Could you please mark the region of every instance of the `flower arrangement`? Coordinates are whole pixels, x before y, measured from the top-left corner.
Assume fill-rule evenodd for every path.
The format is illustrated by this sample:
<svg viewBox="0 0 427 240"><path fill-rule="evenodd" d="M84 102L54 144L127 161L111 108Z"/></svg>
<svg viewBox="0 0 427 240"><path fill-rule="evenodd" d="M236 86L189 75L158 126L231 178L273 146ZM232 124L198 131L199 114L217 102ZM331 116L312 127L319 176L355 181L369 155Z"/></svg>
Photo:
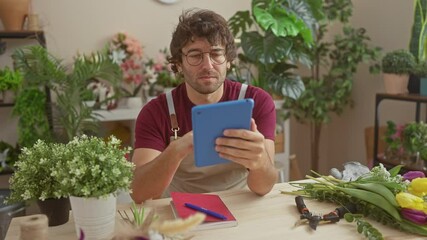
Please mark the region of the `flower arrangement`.
<svg viewBox="0 0 427 240"><path fill-rule="evenodd" d="M325 176L315 173L316 177L307 176L312 182L303 182L293 183L291 184L299 189L291 192L282 191L283 194L290 194L299 195L316 199L322 201L327 201L339 204L345 206L349 204L354 204L356 211L355 213L346 213L344 217L349 222L357 222L359 232L363 234L370 239L383 239L381 233L366 221L363 217L369 217L398 229L412 233L427 236L427 204L423 198L427 193L427 179L421 171L409 172L403 175L399 174L402 166L400 165L388 170L381 164L372 168L371 171L351 181L345 181L337 179L331 176Z"/></svg>
<svg viewBox="0 0 427 240"><path fill-rule="evenodd" d="M121 147L121 141L113 136L109 137L107 141L99 137L83 135L76 137L65 145L64 156L65 161L61 161L60 171L54 171L50 174L61 180L60 182L69 196L86 197L102 197L112 193L115 194L117 190L123 190L128 191L130 187L134 167L133 163L127 160L125 156L129 153L130 149Z"/></svg>
<svg viewBox="0 0 427 240"><path fill-rule="evenodd" d="M47 143L39 139L32 147L24 147L15 164L15 171L9 180L10 184L11 193L7 200L8 203L22 202L29 200L43 200L51 198L59 198L67 196L64 186L58 178L56 173L60 171L61 163L64 159L64 155L66 148L64 144L54 143Z"/></svg>
<svg viewBox="0 0 427 240"><path fill-rule="evenodd" d="M172 88L178 86L181 80L175 75L171 69L170 63L168 63L167 59L170 55L167 49L168 48L160 49L155 59L149 58L147 62L145 63L144 76L148 80L149 86L144 90L147 90L149 96L155 96L164 91L164 88Z"/></svg>
<svg viewBox="0 0 427 240"><path fill-rule="evenodd" d="M402 157L406 154L413 155L419 154L422 160L427 160L427 124L423 122L412 122L410 123L397 125L397 124L391 121L387 121L387 130L385 136L385 142L387 143L389 151L396 156Z"/></svg>
<svg viewBox="0 0 427 240"><path fill-rule="evenodd" d="M128 33L118 32L113 38L110 44L109 49L109 55L113 62L119 65L122 71L123 75L123 79L126 86L122 88L126 96L136 96L139 92L141 88L143 83L142 70L142 62L143 50L141 45L139 41L135 38L127 34Z"/></svg>

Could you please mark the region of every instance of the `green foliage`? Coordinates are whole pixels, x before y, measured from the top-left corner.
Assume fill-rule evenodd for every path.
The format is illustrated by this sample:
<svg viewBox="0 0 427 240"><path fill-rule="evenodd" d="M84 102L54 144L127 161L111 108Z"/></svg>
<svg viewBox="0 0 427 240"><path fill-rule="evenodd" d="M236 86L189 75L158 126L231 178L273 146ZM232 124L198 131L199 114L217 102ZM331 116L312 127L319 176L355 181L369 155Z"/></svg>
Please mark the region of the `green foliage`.
<svg viewBox="0 0 427 240"><path fill-rule="evenodd" d="M382 70L384 73L397 74L409 74L413 72L416 65L416 60L413 54L407 50L401 49L398 50L396 50L386 53L382 59Z"/></svg>
<svg viewBox="0 0 427 240"><path fill-rule="evenodd" d="M427 124L423 122L413 122L402 125L397 125L392 121L387 121L387 130L385 136L385 141L389 150L395 155L401 155L408 154L413 155L419 153L422 160L427 160Z"/></svg>
<svg viewBox="0 0 427 240"><path fill-rule="evenodd" d="M18 161L15 165L16 169L10 180L10 185L11 193L6 203L22 202L29 200L44 200L50 198L59 198L67 196L64 186L56 176L55 173L60 170L61 163L64 159L64 155L66 148L63 144L51 143L47 143L39 139L33 146L28 148L26 147L23 148Z"/></svg>
<svg viewBox="0 0 427 240"><path fill-rule="evenodd" d="M46 94L37 86L26 86L20 90L14 105L12 114L15 116L19 116L18 123L18 139L19 145L26 147L30 147L39 139L47 141L52 141L53 137L48 120L48 114L46 110Z"/></svg>
<svg viewBox="0 0 427 240"><path fill-rule="evenodd" d="M64 161L61 161L61 165L52 175L61 180L64 190L69 196L86 197L101 197L113 193L120 189L128 192L133 174L134 165L124 157L131 150L127 148L122 149L120 140L112 136L106 141L101 138L83 135L79 137L75 137L65 145L65 149L63 153L63 157Z"/></svg>
<svg viewBox="0 0 427 240"><path fill-rule="evenodd" d="M422 78L427 78L427 61L421 61L423 62L418 62L415 67L413 71L413 75L414 74L419 77Z"/></svg>
<svg viewBox="0 0 427 240"><path fill-rule="evenodd" d="M301 79L291 71L296 68L297 61L309 66L308 49L313 41L313 31L310 27L316 24L313 11L313 6L317 5L322 1L284 0L275 1L265 0L253 0L251 6L251 12L247 11L237 11L229 20L229 25L232 32L236 37L240 38L241 46L243 53L238 55L239 63L233 67L234 75L241 77L240 71L247 68L250 72L250 79L237 79L240 81L247 81L262 88L271 93L281 95L292 92L297 93L301 92Z"/></svg>
<svg viewBox="0 0 427 240"><path fill-rule="evenodd" d="M34 129L42 130L42 137L38 133L34 133L36 139L54 140L67 142L75 136L80 135L87 131L94 131L96 128L96 119L90 107L84 105L82 99L86 92L86 87L90 80L98 78L103 79L107 81L117 88L121 77L121 72L118 66L109 59L106 52L99 52L86 56L87 55L78 56L70 67L63 64L61 60L53 56L44 48L40 46L33 46L24 48L17 49L12 56L18 69L24 74L23 90L18 95L17 104L14 108L14 114L21 118L23 117L32 122L39 124L34 126L23 122L18 126L23 146L30 146L35 141L30 141L24 140L32 134ZM39 98L39 103L36 109L32 101L24 101L30 97L26 91L27 88L31 88L32 94L39 96L44 96L43 99ZM56 96L56 101L50 105L46 104L47 100L47 95L43 95L45 88ZM53 117L53 126L49 126L47 115ZM34 111L36 115L30 115L30 111ZM44 114L44 118L40 116Z"/></svg>
<svg viewBox="0 0 427 240"><path fill-rule="evenodd" d="M10 180L11 195L7 200L8 203L20 202L30 200L66 197L70 196L89 197L101 197L115 192L120 189L129 190L134 165L125 158L125 154L129 153L129 149L121 149L121 142L112 135L106 142L102 138L82 136L75 138L67 144L59 143L45 142L39 139L31 148L24 147L19 157L19 161L15 164L16 170Z"/></svg>
<svg viewBox="0 0 427 240"><path fill-rule="evenodd" d="M367 221L363 219L363 215L361 214L355 214L347 213L343 216L347 222L356 222L357 227L357 231L361 234L362 234L370 240L380 240L384 239L381 233Z"/></svg>
<svg viewBox="0 0 427 240"><path fill-rule="evenodd" d="M358 66L362 63L374 63L369 70L374 73L379 72L379 64L376 62L380 55L380 48L368 46L370 39L366 34L366 30L362 28L356 29L351 27L349 22L352 12L352 5L351 0L332 0L330 1L325 1L321 7L325 17L319 21L320 25L316 30L316 38L312 48L310 58L313 63L311 70L311 76L303 79L306 89L298 99L288 99L285 103L285 108L289 109L291 114L297 118L300 122L310 122L318 125L330 122L330 113L341 114L346 107L352 105L351 95L353 83L353 78ZM342 33L335 36L332 42L327 42L324 37L328 31L328 27L335 22L340 22L343 26ZM322 77L321 72L326 72Z"/></svg>
<svg viewBox="0 0 427 240"><path fill-rule="evenodd" d="M21 85L23 79L22 74L18 71L11 70L9 67L6 67L2 70L0 70L0 91L10 90L17 91L18 89Z"/></svg>
<svg viewBox="0 0 427 240"><path fill-rule="evenodd" d="M406 124L403 130L403 148L411 154L415 154L419 152L421 158L425 160L427 160L427 124L423 122L411 122L413 123Z"/></svg>
<svg viewBox="0 0 427 240"><path fill-rule="evenodd" d="M370 172L361 176L355 180L349 181L344 181L328 176L320 175L316 173L314 177L308 176L306 177L312 180L292 183L290 184L299 189L291 192L282 191L283 194L301 195L323 201L333 202L342 206L354 205L356 209L355 213L345 215L345 219L350 222L356 222L357 227L357 231L370 239L381 239L381 233L361 217L368 217L374 220L397 229L426 236L427 236L427 229L424 225L412 223L407 220L402 218L399 212L402 208L393 204L395 200L395 194L407 191L409 182L405 180L402 176L398 174L402 166L399 165L389 170L385 169L383 165L381 164L372 168Z"/></svg>
<svg viewBox="0 0 427 240"><path fill-rule="evenodd" d="M413 22L410 42L409 49L410 51L415 57L418 62L423 62L427 60L427 0L414 0L414 18Z"/></svg>

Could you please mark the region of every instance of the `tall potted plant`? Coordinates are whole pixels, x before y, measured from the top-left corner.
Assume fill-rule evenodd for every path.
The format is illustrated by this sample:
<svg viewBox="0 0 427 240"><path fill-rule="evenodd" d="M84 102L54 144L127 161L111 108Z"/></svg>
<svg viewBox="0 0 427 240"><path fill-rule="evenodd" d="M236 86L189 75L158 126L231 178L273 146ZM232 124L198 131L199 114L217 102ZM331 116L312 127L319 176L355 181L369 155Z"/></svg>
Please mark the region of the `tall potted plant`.
<svg viewBox="0 0 427 240"><path fill-rule="evenodd" d="M353 82L353 76L356 71L358 65L362 63L373 63L370 68L371 73L378 73L380 67L377 61L380 55L380 48L369 46L369 38L366 33L366 30L362 28L355 29L349 24L349 20L352 14L352 4L351 0L333 0L324 2L317 11L323 12L322 18L319 18L319 24L315 31L315 41L311 50L310 59L313 63L310 76L304 78L305 90L298 99L287 98L284 106L300 123L308 123L310 126L310 137L311 169L318 172L319 164L319 152L321 131L324 124L329 122L331 113L340 114L348 107L352 105L351 95ZM326 35L329 28L335 22L342 24L342 32L335 35L332 41L327 41Z"/></svg>
<svg viewBox="0 0 427 240"><path fill-rule="evenodd" d="M92 109L84 104L83 100L88 82L95 78L103 79L109 83L114 87L118 88L118 82L121 76L121 72L118 66L112 62L105 52L97 52L90 55L82 55L75 58L73 63L70 68L64 64L62 60L57 58L51 54L44 48L40 46L32 46L15 50L12 56L17 67L24 75L23 87L18 94L17 103L14 107L13 113L20 118L18 125L19 142L23 146L31 146L38 139L43 139L49 141L55 140L56 141L67 142L75 136L80 135L87 131L93 131L96 126L96 117L93 113ZM51 103L50 96L40 87L45 87L56 96L56 101ZM50 125L48 120L53 116L54 121Z"/></svg>
<svg viewBox="0 0 427 240"><path fill-rule="evenodd" d="M310 46L312 45L314 37L314 29L311 28L316 25L315 15L320 14L317 10L321 1L283 0L276 1L264 0L252 0L251 11L237 11L229 20L230 28L235 37L239 39L242 53L238 55L239 62L234 65L233 73L241 81L247 80L250 84L259 86L272 94L293 96L297 96L302 91L304 87L299 76L295 75L293 71L296 67L296 63L302 63L306 65L310 65L310 60L308 56ZM250 79L244 79L241 72L246 69L249 73Z"/></svg>
<svg viewBox="0 0 427 240"><path fill-rule="evenodd" d="M382 60L382 70L384 74L383 76L385 88L386 93L395 94L403 94L408 92L408 87L409 75L414 71L416 64L416 60L412 53L407 50L399 49L386 53Z"/></svg>
<svg viewBox="0 0 427 240"><path fill-rule="evenodd" d="M427 60L427 0L414 0L414 9L413 22L410 41L409 46L409 50L415 57L418 64L419 64ZM420 81L419 76L411 73L408 85L408 89L410 93L419 93L420 89Z"/></svg>

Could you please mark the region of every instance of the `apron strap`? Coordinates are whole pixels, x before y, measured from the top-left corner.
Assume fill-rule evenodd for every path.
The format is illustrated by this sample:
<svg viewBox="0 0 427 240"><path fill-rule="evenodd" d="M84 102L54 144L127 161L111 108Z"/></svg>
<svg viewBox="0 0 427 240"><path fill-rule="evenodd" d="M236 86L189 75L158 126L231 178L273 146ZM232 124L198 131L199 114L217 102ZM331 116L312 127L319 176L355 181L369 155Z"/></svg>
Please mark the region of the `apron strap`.
<svg viewBox="0 0 427 240"><path fill-rule="evenodd" d="M247 91L248 85L246 84L242 84L238 98L238 100L240 100L244 99L246 93L246 89Z"/></svg>
<svg viewBox="0 0 427 240"><path fill-rule="evenodd" d="M171 131L172 131L174 135L174 136L175 141L178 137L177 132L178 134L179 128L175 111L173 99L172 95L172 91L168 91L167 93L166 91L166 98L168 107L169 115L170 113Z"/></svg>

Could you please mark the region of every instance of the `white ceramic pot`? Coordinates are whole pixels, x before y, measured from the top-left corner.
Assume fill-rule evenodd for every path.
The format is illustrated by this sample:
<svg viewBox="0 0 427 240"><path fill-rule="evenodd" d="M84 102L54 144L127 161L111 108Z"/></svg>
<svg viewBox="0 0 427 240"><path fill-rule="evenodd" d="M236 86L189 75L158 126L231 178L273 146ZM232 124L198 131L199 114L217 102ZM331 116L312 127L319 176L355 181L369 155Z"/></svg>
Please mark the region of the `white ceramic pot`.
<svg viewBox="0 0 427 240"><path fill-rule="evenodd" d="M79 240L80 238L80 232L83 231L86 240L110 240L114 235L115 226L116 206L117 200L115 195L111 194L106 198L86 198L70 196L70 200L72 212L74 218L76 233Z"/></svg>
<svg viewBox="0 0 427 240"><path fill-rule="evenodd" d="M142 105L142 101L141 97L130 97L126 99L126 104L127 108L133 109L136 108L141 108L143 104Z"/></svg>

